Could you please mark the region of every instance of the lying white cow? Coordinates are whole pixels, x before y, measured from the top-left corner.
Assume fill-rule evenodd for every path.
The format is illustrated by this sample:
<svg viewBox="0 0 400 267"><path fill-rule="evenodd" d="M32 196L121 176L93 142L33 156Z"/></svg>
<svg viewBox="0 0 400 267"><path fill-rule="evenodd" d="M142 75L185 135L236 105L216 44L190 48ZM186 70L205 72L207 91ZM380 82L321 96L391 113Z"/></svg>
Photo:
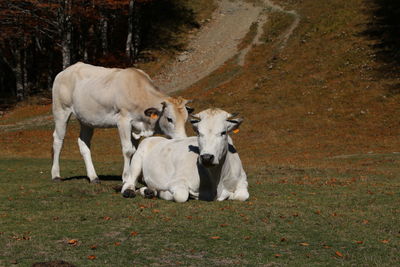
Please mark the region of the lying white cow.
<svg viewBox="0 0 400 267"><path fill-rule="evenodd" d="M237 129L241 123L243 119L234 119L231 114L219 109L207 109L194 116L191 122L196 132L197 136L177 140L160 137L152 137L144 139L139 146L137 151L132 158L131 174L125 182L121 191L124 196L134 196L131 192L135 190L138 179L141 173L146 186L140 189L140 193L146 197L157 196L166 200L173 200L177 202L184 202L188 200L189 196L196 199L221 201L227 199L244 201L249 198L247 178L238 154L233 145L232 140L228 134Z"/></svg>
<svg viewBox="0 0 400 267"><path fill-rule="evenodd" d="M91 157L90 146L94 128L118 127L124 159L123 181L129 174L129 166L140 136L151 136L156 132L165 134L169 137L176 138L186 137L185 124L189 113L193 110L185 105L188 101L180 97L176 98L169 97L156 88L147 74L140 70L132 68L127 69L105 68L82 63L76 63L58 74L55 79L53 86L53 111L55 126L53 148L53 163L51 172L53 181L60 180L59 158L69 118L73 112L81 124L80 136L78 140L79 148L85 163L88 177L92 183L98 183L99 180L94 168Z"/></svg>

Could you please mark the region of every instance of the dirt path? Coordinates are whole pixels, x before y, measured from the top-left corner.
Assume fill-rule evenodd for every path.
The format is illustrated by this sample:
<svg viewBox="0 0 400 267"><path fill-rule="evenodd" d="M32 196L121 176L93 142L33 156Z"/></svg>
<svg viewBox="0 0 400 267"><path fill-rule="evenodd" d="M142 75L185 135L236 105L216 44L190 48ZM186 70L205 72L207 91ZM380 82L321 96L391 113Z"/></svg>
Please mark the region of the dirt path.
<svg viewBox="0 0 400 267"><path fill-rule="evenodd" d="M238 54L239 58L238 64L243 66L245 57L253 45L259 44L262 33L262 27L267 20L267 10L290 13L295 16L295 21L287 31L280 38L280 46L284 47L287 40L297 26L299 21L299 17L295 11L286 11L279 6L274 4L268 0L265 0L259 4L253 4L240 0L221 0L218 7L214 13L210 22L202 28L196 36L189 43L187 51L178 56L175 62L167 66L157 75L154 78L155 83L166 92L172 92L181 90L186 88L205 77L218 68L229 59ZM254 23L258 24L257 33L251 44L250 44L239 52L237 47L239 43L245 36L248 32L250 27Z"/></svg>

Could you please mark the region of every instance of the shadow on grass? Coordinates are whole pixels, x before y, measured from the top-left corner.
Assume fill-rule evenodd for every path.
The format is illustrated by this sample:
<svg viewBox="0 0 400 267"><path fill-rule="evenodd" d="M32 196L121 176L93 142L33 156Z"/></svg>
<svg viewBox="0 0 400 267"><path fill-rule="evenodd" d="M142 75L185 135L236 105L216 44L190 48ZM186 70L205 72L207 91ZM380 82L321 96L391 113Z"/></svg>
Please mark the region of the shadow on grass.
<svg viewBox="0 0 400 267"><path fill-rule="evenodd" d="M122 181L122 176L118 175L99 175L100 182L101 181ZM62 182L66 182L74 180L80 180L84 179L88 181L89 181L89 178L86 176L73 176L65 178L64 179L63 177Z"/></svg>
<svg viewBox="0 0 400 267"><path fill-rule="evenodd" d="M372 4L372 9L370 12L370 19L367 25L367 30L362 33L362 34L375 41L372 47L376 54L376 59L383 64L378 70L378 75L389 78L400 78L400 49L399 51L400 43L400 1L396 0L373 0L367 2ZM393 95L400 94L400 83L398 82L388 88L389 93Z"/></svg>

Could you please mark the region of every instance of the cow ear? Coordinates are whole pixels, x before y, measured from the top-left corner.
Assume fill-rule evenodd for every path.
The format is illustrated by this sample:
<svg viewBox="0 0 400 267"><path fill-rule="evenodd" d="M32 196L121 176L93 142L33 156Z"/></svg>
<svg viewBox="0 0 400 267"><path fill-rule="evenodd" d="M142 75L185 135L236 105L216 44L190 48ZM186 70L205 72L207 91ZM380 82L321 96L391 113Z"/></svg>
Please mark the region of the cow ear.
<svg viewBox="0 0 400 267"><path fill-rule="evenodd" d="M186 110L187 110L188 114L190 114L194 112L194 108L187 106L185 106Z"/></svg>
<svg viewBox="0 0 400 267"><path fill-rule="evenodd" d="M159 116L161 112L155 108L153 107L151 108L149 108L144 111L144 114L149 117L153 119L157 119Z"/></svg>
<svg viewBox="0 0 400 267"><path fill-rule="evenodd" d="M234 119L227 119L226 122L228 123L227 132L229 133L238 131L239 127L243 121L244 120L240 118L236 118Z"/></svg>
<svg viewBox="0 0 400 267"><path fill-rule="evenodd" d="M197 134L198 130L198 123L199 123L201 119L198 117L191 115L190 118L190 122L192 125L193 129Z"/></svg>

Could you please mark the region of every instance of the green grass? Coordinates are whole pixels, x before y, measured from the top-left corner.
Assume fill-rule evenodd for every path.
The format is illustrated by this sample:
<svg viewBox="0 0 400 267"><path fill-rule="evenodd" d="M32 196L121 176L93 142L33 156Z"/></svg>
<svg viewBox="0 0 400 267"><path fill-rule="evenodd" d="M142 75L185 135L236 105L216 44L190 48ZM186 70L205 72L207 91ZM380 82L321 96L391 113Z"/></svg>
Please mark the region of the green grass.
<svg viewBox="0 0 400 267"><path fill-rule="evenodd" d="M73 179L59 183L51 182L48 172L50 161L42 159L2 159L0 163L1 243L0 266L8 266L15 261L21 266L29 266L33 263L61 259L80 266L165 265L229 265L236 264L252 266L262 264L307 266L323 265L392 266L399 261L399 228L400 222L399 179L376 175L358 177L351 173L337 173L332 169L305 169L271 166L249 171L249 178L251 199L246 202L212 202L192 201L182 204L154 199L148 200L138 196L133 199L123 199L112 187L119 184L119 180L103 180L101 185L91 185L84 179ZM84 173L83 162L66 160L62 162L64 177L72 177ZM121 162L97 163L98 172L109 178L118 178ZM78 240L75 245L67 243L72 239ZM97 256L94 260L87 259L91 255ZM400 160L394 157L393 166Z"/></svg>
<svg viewBox="0 0 400 267"><path fill-rule="evenodd" d="M234 58L208 77L201 80L188 92L179 92L196 98L195 107L199 111L210 106L221 107L229 111L238 111L245 119L241 132L234 138L248 174L250 198L247 202L211 202L191 201L181 204L154 199L147 200L140 197L125 199L113 190L122 171L121 154L117 130L97 130L93 142L93 157L96 170L103 178L102 185L91 185L84 179L71 179L62 183L53 183L50 179L50 157L51 129L46 125L32 123L14 126L19 128L0 132L0 249L0 266L29 266L33 263L61 259L79 266L140 266L147 265L230 266L234 264L246 266L397 266L400 260L400 155L392 152L399 151L398 102L396 97L383 100L385 80L370 80L372 72L361 71L364 64L375 68L377 63L370 62L370 43L360 35L369 21L358 0L346 1L278 1L287 10L295 9L302 19L279 57L273 58L274 46L292 21L292 17L274 11L268 20L263 37L265 44L254 47L248 57L246 66L239 69ZM74 121L69 126L61 163L63 177L80 177L85 171L76 142L78 130ZM30 106L2 119L10 124L34 117ZM46 114L48 109L39 110L34 114ZM254 27L246 37L254 36ZM72 239L78 240L75 244L67 244ZM367 85L376 91L365 91ZM91 255L97 256L92 261L87 257Z"/></svg>

